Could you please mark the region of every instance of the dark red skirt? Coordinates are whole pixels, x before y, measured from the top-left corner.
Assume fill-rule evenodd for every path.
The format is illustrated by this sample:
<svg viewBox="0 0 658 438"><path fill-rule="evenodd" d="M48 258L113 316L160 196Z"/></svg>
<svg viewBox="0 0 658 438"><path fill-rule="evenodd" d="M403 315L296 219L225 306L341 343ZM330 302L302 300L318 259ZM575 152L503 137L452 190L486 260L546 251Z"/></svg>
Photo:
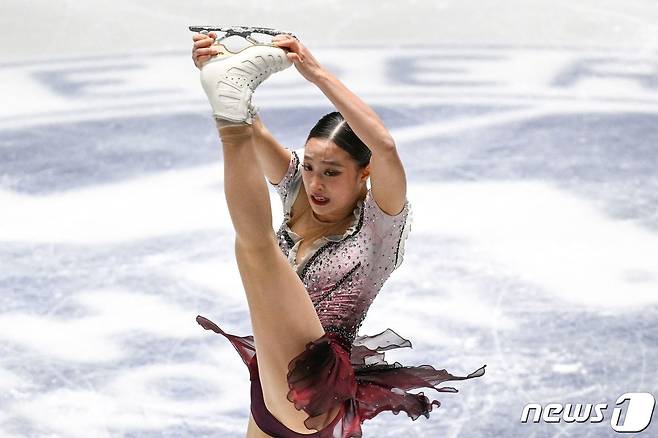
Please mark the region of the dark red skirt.
<svg viewBox="0 0 658 438"><path fill-rule="evenodd" d="M440 402L436 400L431 401L421 392L415 394L407 391L420 388L431 388L439 392L458 392L454 387L436 387L443 382L468 379L484 375L486 365L463 377L450 374L444 369L438 370L429 365L413 366L404 366L397 362L389 365L384 358L384 351L404 347L411 347L411 343L390 329L373 336L357 336L349 353L343 346L335 333L330 332L307 344L304 351L291 360L287 377L289 388L288 398L298 410L304 410L308 415L305 424L307 429L319 431L311 434L300 434L290 430L281 423L265 408L258 373L256 353L253 336L237 336L224 332L213 322L201 316L197 316L196 321L204 328L222 335L229 340L249 369L251 382L252 415L260 428L269 435L284 438L314 437L319 438L362 438L361 424L383 411L391 411L396 414L403 410L414 421L421 415L428 418L433 406L440 407ZM341 406L338 416L328 425L321 429L320 425L326 413L337 405Z"/></svg>

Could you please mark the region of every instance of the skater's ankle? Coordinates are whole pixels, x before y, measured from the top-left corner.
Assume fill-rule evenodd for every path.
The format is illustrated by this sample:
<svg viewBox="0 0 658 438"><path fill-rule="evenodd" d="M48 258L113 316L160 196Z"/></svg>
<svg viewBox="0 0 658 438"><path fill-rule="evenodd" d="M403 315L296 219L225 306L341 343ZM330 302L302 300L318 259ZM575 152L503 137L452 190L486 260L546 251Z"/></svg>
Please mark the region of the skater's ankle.
<svg viewBox="0 0 658 438"><path fill-rule="evenodd" d="M246 127L251 125L245 121L236 121L219 118L215 118L216 125L218 129L221 129L229 127Z"/></svg>
<svg viewBox="0 0 658 438"><path fill-rule="evenodd" d="M237 122L229 121L222 119L216 119L216 125L221 137L225 137L232 136L230 137L246 135L248 136L253 134L253 125L242 122Z"/></svg>

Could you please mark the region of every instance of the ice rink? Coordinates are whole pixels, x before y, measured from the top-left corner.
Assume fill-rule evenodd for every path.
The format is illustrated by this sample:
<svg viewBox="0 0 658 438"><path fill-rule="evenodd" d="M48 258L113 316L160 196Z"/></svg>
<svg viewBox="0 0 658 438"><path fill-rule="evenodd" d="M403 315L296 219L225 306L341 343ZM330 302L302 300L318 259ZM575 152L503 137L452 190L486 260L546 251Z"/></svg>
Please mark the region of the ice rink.
<svg viewBox="0 0 658 438"><path fill-rule="evenodd" d="M234 334L251 334L251 325L233 250L234 235L223 192L221 146L190 53L190 24L248 24L282 28L296 33L322 63L377 111L393 135L406 170L413 221L402 265L387 280L359 332L372 335L390 327L413 343L413 349L387 353L387 359L409 365L430 364L462 376L487 363L484 377L455 383L457 394L422 391L443 404L426 419L383 413L363 425L364 437L633 437L613 431L609 421L618 396L630 392L658 393L658 8L655 1L564 1L318 2L137 2L8 2L0 6L0 89L3 103L0 107L0 437L244 437L249 413L249 373L228 341L202 329L194 319L200 313ZM276 137L289 148L301 149L311 126L333 107L319 91L291 68L265 81L254 96L263 120ZM521 423L521 413L526 403L609 404L601 423ZM270 188L276 228L283 218L278 195ZM636 436L658 436L658 412L650 426Z"/></svg>

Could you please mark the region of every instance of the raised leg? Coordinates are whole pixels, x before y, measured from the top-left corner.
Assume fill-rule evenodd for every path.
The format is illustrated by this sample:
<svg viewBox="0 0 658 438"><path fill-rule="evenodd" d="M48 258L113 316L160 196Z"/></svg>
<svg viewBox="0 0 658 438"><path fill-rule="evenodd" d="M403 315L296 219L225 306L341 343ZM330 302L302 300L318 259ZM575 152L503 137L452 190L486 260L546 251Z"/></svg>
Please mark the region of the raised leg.
<svg viewBox="0 0 658 438"><path fill-rule="evenodd" d="M247 438L271 438L271 436L265 433L261 430L260 430L254 420L252 415L250 413L246 437Z"/></svg>
<svg viewBox="0 0 658 438"><path fill-rule="evenodd" d="M299 433L312 433L302 423L307 416L305 412L297 410L286 397L289 389L286 378L289 362L304 349L307 343L320 337L325 333L309 296L303 284L279 248L272 225L271 207L266 183L254 150L253 126L248 125L222 127L219 131L223 143L224 161L224 188L230 216L236 231L235 252L239 270L248 301L259 367L259 375L267 408L285 426ZM325 425L335 417L336 411L327 416Z"/></svg>

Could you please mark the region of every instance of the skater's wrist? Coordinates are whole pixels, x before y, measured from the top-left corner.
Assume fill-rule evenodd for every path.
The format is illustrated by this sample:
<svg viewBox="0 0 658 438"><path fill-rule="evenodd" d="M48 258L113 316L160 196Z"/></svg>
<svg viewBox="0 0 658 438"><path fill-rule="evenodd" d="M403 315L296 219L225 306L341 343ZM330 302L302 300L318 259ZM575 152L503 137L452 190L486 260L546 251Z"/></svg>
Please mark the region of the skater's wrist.
<svg viewBox="0 0 658 438"><path fill-rule="evenodd" d="M326 86L336 79L329 71L322 69L314 76L312 83L322 89L323 86Z"/></svg>

